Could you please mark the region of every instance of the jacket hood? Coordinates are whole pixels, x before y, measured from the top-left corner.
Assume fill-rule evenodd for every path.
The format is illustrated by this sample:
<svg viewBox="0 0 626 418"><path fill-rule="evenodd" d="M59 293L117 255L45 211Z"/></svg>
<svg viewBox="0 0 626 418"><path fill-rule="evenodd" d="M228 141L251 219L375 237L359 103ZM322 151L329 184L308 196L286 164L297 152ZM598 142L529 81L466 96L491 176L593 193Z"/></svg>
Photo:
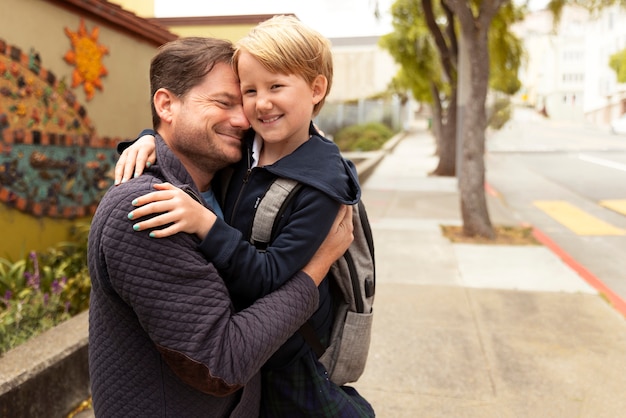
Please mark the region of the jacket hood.
<svg viewBox="0 0 626 418"><path fill-rule="evenodd" d="M273 174L282 177L291 178L321 191L343 204L355 205L360 200L361 190L355 165L343 157L335 143L321 136L312 126L310 132L312 136L303 144L292 153L282 158L275 163L264 168ZM252 132L249 143L250 145L255 134Z"/></svg>

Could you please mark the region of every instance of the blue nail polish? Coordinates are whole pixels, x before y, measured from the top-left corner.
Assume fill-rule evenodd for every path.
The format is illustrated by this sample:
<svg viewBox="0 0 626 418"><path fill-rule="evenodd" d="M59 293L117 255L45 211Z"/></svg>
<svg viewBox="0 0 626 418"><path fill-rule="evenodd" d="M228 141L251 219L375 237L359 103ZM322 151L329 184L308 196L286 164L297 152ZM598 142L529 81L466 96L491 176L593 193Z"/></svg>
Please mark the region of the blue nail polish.
<svg viewBox="0 0 626 418"><path fill-rule="evenodd" d="M136 178L140 175L138 173L134 173L133 177Z"/></svg>
<svg viewBox="0 0 626 418"><path fill-rule="evenodd" d="M148 161L147 163L146 161L146 167L149 168L150 168L152 164L150 164L152 163Z"/></svg>
<svg viewBox="0 0 626 418"><path fill-rule="evenodd" d="M131 211L129 214L128 212L128 216L127 214L128 219L132 220L133 218L133 214Z"/></svg>
<svg viewBox="0 0 626 418"><path fill-rule="evenodd" d="M150 232L149 235L151 238L155 238L155 236L154 232Z"/></svg>
<svg viewBox="0 0 626 418"><path fill-rule="evenodd" d="M135 231L139 231L140 229L140 228L139 224L137 224L133 225L134 232Z"/></svg>
<svg viewBox="0 0 626 418"><path fill-rule="evenodd" d="M130 203L135 206L136 204L137 206L138 200L138 199L135 199Z"/></svg>

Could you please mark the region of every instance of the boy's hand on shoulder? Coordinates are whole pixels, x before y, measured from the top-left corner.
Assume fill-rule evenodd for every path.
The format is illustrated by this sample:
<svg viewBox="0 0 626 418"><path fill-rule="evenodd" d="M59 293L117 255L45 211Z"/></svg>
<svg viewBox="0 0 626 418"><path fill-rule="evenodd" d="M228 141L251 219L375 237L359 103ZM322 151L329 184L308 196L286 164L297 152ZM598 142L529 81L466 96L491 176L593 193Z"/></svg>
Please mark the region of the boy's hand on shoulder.
<svg viewBox="0 0 626 418"><path fill-rule="evenodd" d="M309 262L303 269L313 280L318 287L333 263L344 254L354 239L353 230L353 215L352 206L342 205L332 226L325 240Z"/></svg>

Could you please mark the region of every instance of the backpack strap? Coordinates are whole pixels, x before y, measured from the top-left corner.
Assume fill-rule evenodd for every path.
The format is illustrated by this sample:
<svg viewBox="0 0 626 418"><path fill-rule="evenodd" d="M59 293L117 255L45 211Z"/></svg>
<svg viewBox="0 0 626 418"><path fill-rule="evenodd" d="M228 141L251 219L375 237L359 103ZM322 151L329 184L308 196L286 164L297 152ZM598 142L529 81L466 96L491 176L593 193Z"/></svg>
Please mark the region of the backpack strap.
<svg viewBox="0 0 626 418"><path fill-rule="evenodd" d="M277 224L291 200L302 186L302 184L295 180L284 178L276 178L268 189L258 205L254 216L250 242L263 252L275 237ZM316 333L311 323L308 321L303 324L299 330L300 334L312 349L319 359L324 353L326 348Z"/></svg>
<svg viewBox="0 0 626 418"><path fill-rule="evenodd" d="M263 244L266 246L274 237L275 223L281 216L290 199L301 186L299 182L295 180L284 178L276 178L268 189L258 205L254 217L250 238L250 242L258 248L264 249Z"/></svg>

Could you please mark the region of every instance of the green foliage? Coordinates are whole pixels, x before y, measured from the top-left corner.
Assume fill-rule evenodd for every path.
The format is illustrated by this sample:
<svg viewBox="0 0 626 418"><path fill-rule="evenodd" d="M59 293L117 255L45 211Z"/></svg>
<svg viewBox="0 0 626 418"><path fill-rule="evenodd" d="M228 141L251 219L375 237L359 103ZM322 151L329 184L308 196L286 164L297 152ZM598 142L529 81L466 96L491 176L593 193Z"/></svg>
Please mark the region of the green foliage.
<svg viewBox="0 0 626 418"><path fill-rule="evenodd" d="M494 130L498 130L502 128L511 118L512 114L512 109L511 102L509 97L501 97L496 99L490 111L490 115L488 119L488 126Z"/></svg>
<svg viewBox="0 0 626 418"><path fill-rule="evenodd" d="M416 101L433 103L431 83L435 84L438 91L447 94L451 91L450 80L443 75L440 53L434 44L434 38L426 23L421 1L413 0L396 0L391 8L394 31L380 38L380 46L387 50L401 68L395 80L396 85L410 89ZM490 71L490 88L512 95L519 90L522 85L517 76L523 55L523 44L510 30L512 24L522 19L524 15L524 9L516 6L514 2L505 2L500 8L490 27L489 36ZM434 0L433 7L437 24L443 35L457 25L451 25L443 11L440 2ZM447 37L448 48L452 48L452 37Z"/></svg>
<svg viewBox="0 0 626 418"><path fill-rule="evenodd" d="M334 141L341 151L370 151L380 149L385 142L393 136L393 131L385 125L380 123L375 122L364 124L347 126L339 131L334 137Z"/></svg>
<svg viewBox="0 0 626 418"><path fill-rule="evenodd" d="M626 48L610 56L609 67L615 71L618 82L622 83L626 83Z"/></svg>
<svg viewBox="0 0 626 418"><path fill-rule="evenodd" d="M489 33L490 69L490 77L489 84L491 89L511 95L517 93L521 87L521 83L517 75L524 55L525 54L522 42L519 38L510 31L510 25L514 22L519 21L523 19L523 10L515 6L513 2L509 2L501 6L498 13L492 22Z"/></svg>
<svg viewBox="0 0 626 418"><path fill-rule="evenodd" d="M47 251L40 254L33 252L26 258L14 263L5 259L0 259L0 354L51 328L72 316L88 308L89 294L91 287L87 264L87 238L89 229L89 225L81 225L74 228L71 232L72 241L60 243Z"/></svg>
<svg viewBox="0 0 626 418"><path fill-rule="evenodd" d="M439 88L443 88L442 72L436 49L431 35L424 21L420 2L413 0L397 0L392 6L391 10L393 18L394 31L380 38L380 46L387 50L401 68L394 82L396 86L401 86L410 89L415 99L421 102L432 102L431 91L431 82L437 84Z"/></svg>

